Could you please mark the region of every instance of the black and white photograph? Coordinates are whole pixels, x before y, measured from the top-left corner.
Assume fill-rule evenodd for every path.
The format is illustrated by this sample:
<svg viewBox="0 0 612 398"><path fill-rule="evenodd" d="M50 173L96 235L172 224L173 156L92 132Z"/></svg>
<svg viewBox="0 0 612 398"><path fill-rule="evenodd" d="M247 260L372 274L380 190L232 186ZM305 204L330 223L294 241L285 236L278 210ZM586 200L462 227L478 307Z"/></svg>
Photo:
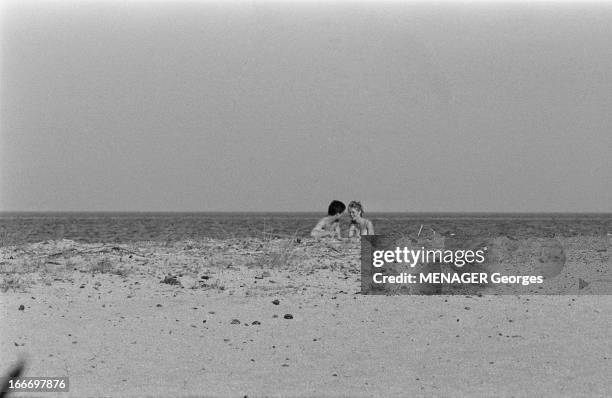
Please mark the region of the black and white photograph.
<svg viewBox="0 0 612 398"><path fill-rule="evenodd" d="M4 0L0 12L0 397L612 397L612 2L553 1L195 0Z"/></svg>

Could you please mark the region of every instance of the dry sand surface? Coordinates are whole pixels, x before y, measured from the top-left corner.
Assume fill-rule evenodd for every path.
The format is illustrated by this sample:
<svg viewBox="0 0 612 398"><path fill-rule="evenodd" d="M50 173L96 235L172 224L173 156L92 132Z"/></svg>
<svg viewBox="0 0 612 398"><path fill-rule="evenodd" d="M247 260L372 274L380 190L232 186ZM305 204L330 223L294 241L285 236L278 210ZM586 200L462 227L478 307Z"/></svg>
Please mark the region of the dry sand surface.
<svg viewBox="0 0 612 398"><path fill-rule="evenodd" d="M1 319L0 370L4 375L19 358L27 358L26 376L70 376L70 393L40 393L43 397L64 396L456 396L508 397L545 396L612 396L612 295L500 296L372 296L360 294L359 243L245 239L176 242L168 244L146 242L135 244L86 244L63 240L0 248L1 276L0 313ZM593 286L609 283L606 275L595 275L595 269L610 269L608 253L589 236L563 239L567 259L566 268L583 269L581 277Z"/></svg>

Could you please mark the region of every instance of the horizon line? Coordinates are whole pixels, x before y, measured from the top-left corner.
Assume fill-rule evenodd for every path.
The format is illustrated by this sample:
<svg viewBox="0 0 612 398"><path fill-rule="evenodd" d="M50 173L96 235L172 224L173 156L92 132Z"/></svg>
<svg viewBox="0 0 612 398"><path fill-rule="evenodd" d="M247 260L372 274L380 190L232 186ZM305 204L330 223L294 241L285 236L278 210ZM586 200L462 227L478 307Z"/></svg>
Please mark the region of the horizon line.
<svg viewBox="0 0 612 398"><path fill-rule="evenodd" d="M33 213L37 214L44 213L59 213L76 214L80 213L99 214L103 213L124 214L130 213L153 214L192 214L196 213L207 214L228 214L232 213L249 214L285 214L306 213L310 214L314 213L321 214L326 211L316 210L282 211L260 210L255 211L233 210L135 210L38 210L0 210L0 214L20 214ZM391 210L387 211L368 211L367 214L387 214L391 213L412 214L549 214L553 215L564 214L601 214L612 215L612 211L514 211L412 211Z"/></svg>

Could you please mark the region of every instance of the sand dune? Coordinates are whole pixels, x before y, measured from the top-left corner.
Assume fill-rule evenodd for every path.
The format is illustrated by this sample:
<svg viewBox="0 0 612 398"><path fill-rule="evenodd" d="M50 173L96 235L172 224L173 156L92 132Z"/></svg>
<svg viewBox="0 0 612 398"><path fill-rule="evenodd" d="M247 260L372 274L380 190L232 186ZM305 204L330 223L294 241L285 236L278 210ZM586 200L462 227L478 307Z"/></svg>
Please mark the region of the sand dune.
<svg viewBox="0 0 612 398"><path fill-rule="evenodd" d="M374 296L360 295L359 243L247 239L189 241L164 244L145 242L134 244L84 244L66 240L5 247L0 250L3 291L0 296L2 373L6 373L14 362L27 358L26 376L70 376L70 393L44 396L506 396L609 396L612 387L609 376L612 372L612 295L577 295L591 289L610 290L601 270L609 269L610 259L595 237L574 237L561 240L567 257L565 269L577 273L587 286L576 286L576 295L536 296L497 295L443 296Z"/></svg>

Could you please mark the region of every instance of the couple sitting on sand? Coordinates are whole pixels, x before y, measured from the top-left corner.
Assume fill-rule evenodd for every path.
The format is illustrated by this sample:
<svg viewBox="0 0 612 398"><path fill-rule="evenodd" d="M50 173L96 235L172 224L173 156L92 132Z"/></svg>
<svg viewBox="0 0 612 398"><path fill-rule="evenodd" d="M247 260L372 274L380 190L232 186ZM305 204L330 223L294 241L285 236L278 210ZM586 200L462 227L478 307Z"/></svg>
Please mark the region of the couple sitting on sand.
<svg viewBox="0 0 612 398"><path fill-rule="evenodd" d="M337 200L333 200L328 207L328 215L320 220L316 225L311 232L311 236L316 238L327 237L331 237L342 238L341 234L339 221L346 208L344 203ZM350 201L348 208L348 213L351 218L351 222L348 233L348 238L358 237L362 235L374 235L374 227L370 220L363 218L363 208L360 202L354 201Z"/></svg>

